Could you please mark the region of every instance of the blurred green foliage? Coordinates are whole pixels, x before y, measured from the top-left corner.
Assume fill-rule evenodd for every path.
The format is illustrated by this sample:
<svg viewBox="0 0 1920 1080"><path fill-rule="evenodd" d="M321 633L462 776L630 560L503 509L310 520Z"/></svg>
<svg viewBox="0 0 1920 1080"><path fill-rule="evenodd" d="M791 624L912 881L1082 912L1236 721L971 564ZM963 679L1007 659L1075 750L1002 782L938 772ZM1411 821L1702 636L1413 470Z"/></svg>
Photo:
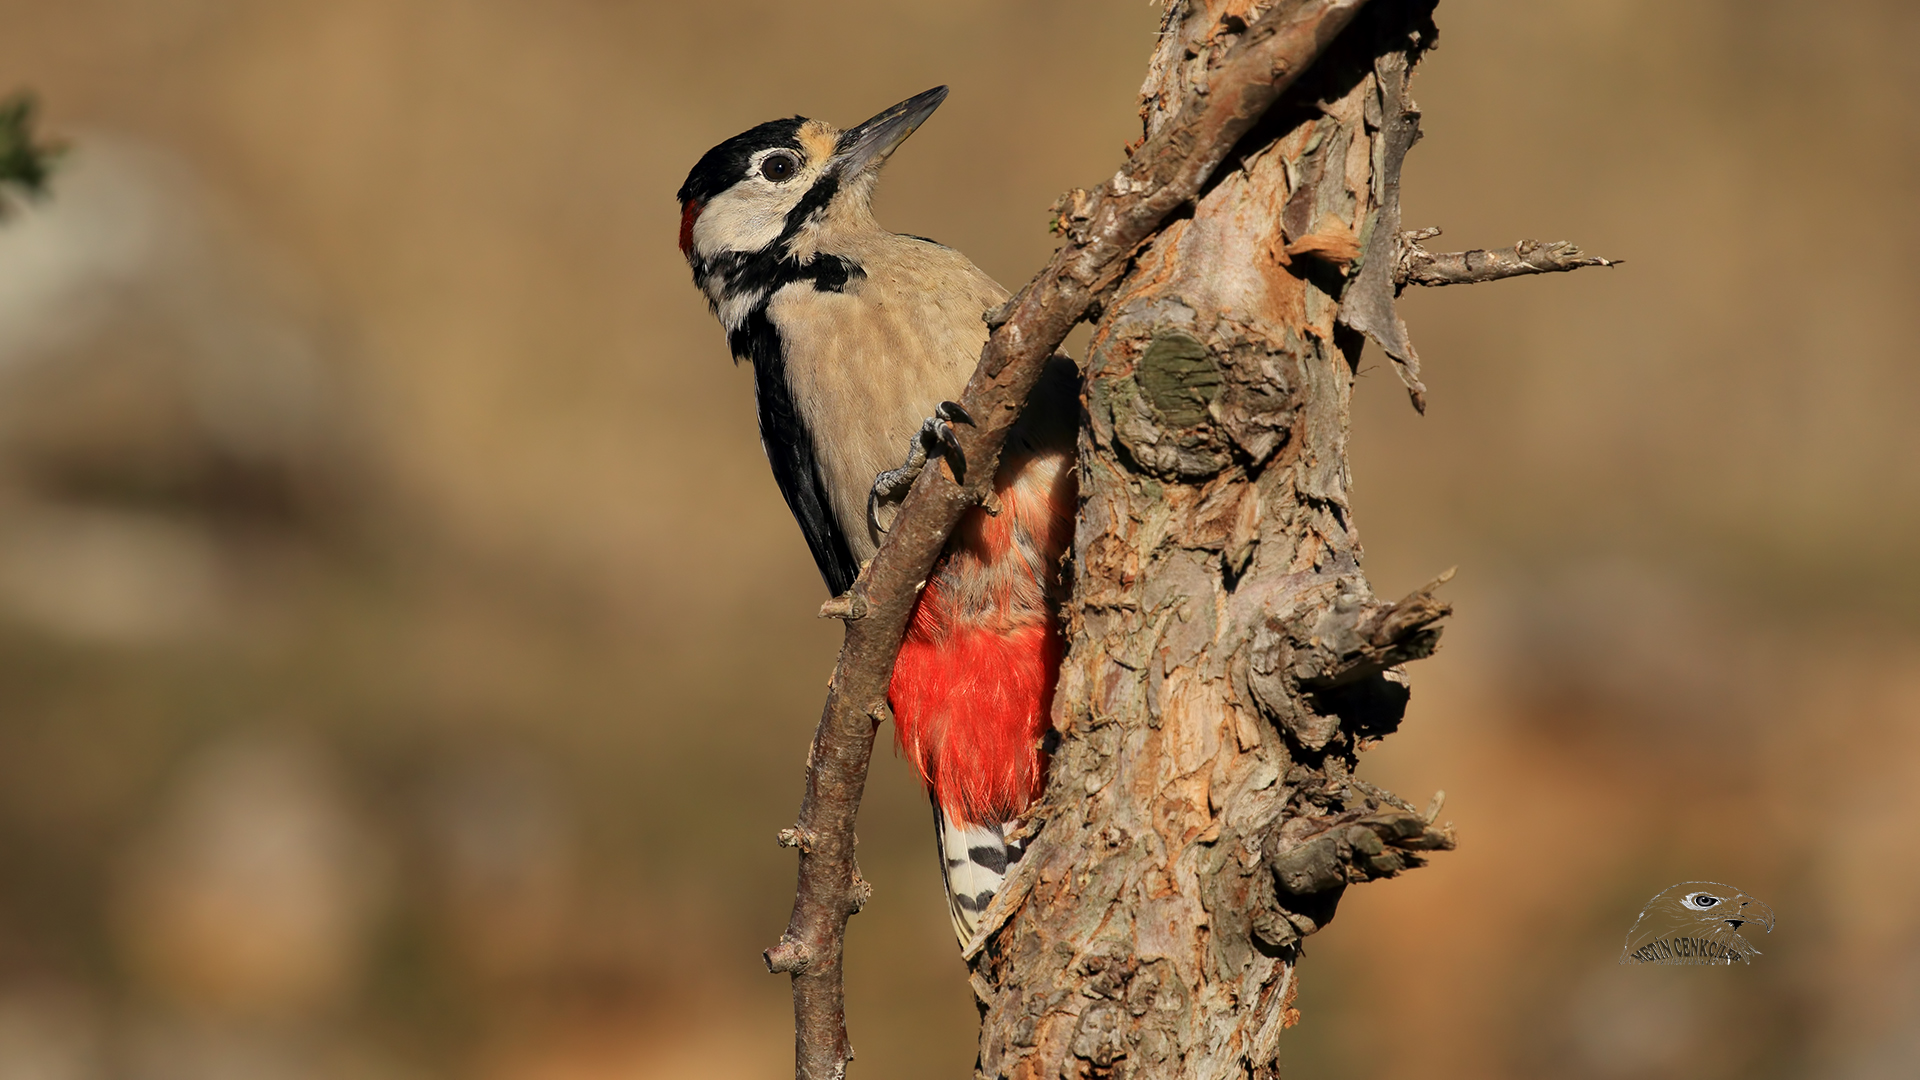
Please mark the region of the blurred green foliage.
<svg viewBox="0 0 1920 1080"><path fill-rule="evenodd" d="M0 102L0 193L14 187L30 196L41 196L46 192L48 180L63 149L63 145L36 140L33 128L38 106L37 98L30 91L18 91ZM10 208L7 200L0 195L0 218L4 218Z"/></svg>

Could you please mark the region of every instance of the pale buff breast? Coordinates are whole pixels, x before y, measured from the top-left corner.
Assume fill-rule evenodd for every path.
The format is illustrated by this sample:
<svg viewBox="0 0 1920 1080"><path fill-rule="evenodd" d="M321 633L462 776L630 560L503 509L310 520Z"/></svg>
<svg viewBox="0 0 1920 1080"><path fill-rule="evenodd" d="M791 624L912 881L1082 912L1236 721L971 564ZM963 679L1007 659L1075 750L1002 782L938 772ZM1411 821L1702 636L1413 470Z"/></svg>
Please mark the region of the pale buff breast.
<svg viewBox="0 0 1920 1080"><path fill-rule="evenodd" d="M941 401L959 398L988 334L981 315L1007 294L956 251L909 238L879 232L828 250L853 260L867 274L840 293L816 293L810 283L788 284L771 298L767 315L780 334L791 392L815 445L828 499L858 561L870 558L878 545L866 526L867 497L875 475L902 463L910 438Z"/></svg>

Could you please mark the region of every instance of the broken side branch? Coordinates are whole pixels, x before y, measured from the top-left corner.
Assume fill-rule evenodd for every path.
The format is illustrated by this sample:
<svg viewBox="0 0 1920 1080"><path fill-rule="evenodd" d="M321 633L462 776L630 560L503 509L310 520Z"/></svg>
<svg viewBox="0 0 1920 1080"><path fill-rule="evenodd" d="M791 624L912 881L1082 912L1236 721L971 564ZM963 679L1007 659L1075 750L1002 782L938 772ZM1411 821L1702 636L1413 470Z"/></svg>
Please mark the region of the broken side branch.
<svg viewBox="0 0 1920 1080"><path fill-rule="evenodd" d="M1440 234L1440 228L1431 228L1404 234L1394 277L1396 285L1438 286L1487 282L1515 276L1570 271L1587 267L1610 267L1624 261L1588 255L1571 242L1521 240L1510 250L1491 251L1482 249L1442 253L1427 251L1420 242Z"/></svg>

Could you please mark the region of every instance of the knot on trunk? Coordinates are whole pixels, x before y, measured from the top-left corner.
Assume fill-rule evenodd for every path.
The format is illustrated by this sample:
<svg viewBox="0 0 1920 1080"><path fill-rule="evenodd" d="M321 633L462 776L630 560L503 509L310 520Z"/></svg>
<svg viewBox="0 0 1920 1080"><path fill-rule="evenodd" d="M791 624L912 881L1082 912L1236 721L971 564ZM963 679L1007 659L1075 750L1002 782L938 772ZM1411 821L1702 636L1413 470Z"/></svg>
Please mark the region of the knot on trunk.
<svg viewBox="0 0 1920 1080"><path fill-rule="evenodd" d="M1326 587L1334 594L1309 593L1287 614L1270 615L1255 628L1248 652L1247 689L1261 711L1305 749L1323 751L1345 727L1357 742L1380 737L1396 729L1410 694L1399 665L1433 654L1442 630L1435 624L1452 610L1432 593L1453 576L1451 570L1396 603L1379 603L1358 579L1343 579Z"/></svg>
<svg viewBox="0 0 1920 1080"><path fill-rule="evenodd" d="M1292 343L1261 343L1227 331L1209 341L1186 330L1161 328L1151 333L1126 375L1094 377L1091 403L1096 437L1119 450L1139 470L1166 481L1200 482L1216 475L1236 462L1257 469L1290 440L1298 409L1295 388L1300 382Z"/></svg>
<svg viewBox="0 0 1920 1080"><path fill-rule="evenodd" d="M798 973L806 971L813 958L812 951L806 944L784 934L777 944L763 952L763 958L770 973Z"/></svg>
<svg viewBox="0 0 1920 1080"><path fill-rule="evenodd" d="M1261 854L1271 874L1276 907L1300 937L1313 933L1328 924L1347 885L1395 876L1405 870L1425 865L1425 860L1416 852L1454 849L1455 839L1451 826L1437 827L1420 815L1397 810L1356 810L1333 816L1293 818L1265 839Z"/></svg>
<svg viewBox="0 0 1920 1080"><path fill-rule="evenodd" d="M873 887L861 874L857 865L852 868L852 875L847 895L847 910L850 915L859 913L870 900L873 894Z"/></svg>

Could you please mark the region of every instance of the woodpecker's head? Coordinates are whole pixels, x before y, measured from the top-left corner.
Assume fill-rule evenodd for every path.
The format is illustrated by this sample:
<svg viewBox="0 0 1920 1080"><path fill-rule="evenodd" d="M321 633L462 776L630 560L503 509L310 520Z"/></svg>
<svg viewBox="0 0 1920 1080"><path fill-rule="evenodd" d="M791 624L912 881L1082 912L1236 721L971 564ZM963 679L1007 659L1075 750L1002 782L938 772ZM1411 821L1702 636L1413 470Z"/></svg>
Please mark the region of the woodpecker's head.
<svg viewBox="0 0 1920 1080"><path fill-rule="evenodd" d="M768 258L809 263L820 250L822 230L876 228L870 209L871 192L883 162L944 100L949 90L944 85L914 96L843 132L822 121L796 117L764 123L723 142L706 153L694 167L677 194L682 210L679 243L700 284L717 306L723 304L728 285L747 261Z"/></svg>

